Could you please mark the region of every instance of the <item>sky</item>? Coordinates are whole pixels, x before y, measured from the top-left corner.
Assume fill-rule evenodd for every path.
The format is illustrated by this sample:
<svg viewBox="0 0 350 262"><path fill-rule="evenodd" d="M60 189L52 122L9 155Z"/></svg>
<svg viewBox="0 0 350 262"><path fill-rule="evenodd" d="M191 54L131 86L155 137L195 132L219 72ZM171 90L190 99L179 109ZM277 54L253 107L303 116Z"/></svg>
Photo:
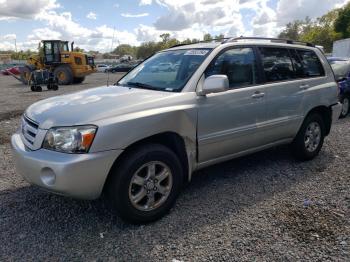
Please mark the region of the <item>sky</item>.
<svg viewBox="0 0 350 262"><path fill-rule="evenodd" d="M86 50L93 50L103 52L109 52L119 44L139 45L143 42L150 41L158 41L161 33L168 33L180 40L197 38L201 40L206 32L215 35L223 34L230 37L241 36L255 36L274 37L278 35L287 23L296 19L303 19L307 16L314 18L321 16L334 8L344 6L349 0L119 0L0 0L0 50L14 50L16 41L18 50L36 49L40 40L45 39L57 39L74 41L75 45Z"/></svg>

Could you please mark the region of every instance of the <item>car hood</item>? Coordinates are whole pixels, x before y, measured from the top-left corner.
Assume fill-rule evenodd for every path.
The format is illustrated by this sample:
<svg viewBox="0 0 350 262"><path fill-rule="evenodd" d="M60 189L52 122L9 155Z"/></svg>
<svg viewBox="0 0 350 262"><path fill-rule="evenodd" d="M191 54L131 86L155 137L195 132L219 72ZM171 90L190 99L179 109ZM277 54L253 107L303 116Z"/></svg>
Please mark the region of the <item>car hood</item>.
<svg viewBox="0 0 350 262"><path fill-rule="evenodd" d="M75 93L54 97L40 101L32 105L26 110L25 115L39 124L39 128L44 129L48 129L54 126L66 126L92 124L96 124L99 120L126 114L164 106L170 106L171 100L185 93L175 93L117 86L105 86Z"/></svg>

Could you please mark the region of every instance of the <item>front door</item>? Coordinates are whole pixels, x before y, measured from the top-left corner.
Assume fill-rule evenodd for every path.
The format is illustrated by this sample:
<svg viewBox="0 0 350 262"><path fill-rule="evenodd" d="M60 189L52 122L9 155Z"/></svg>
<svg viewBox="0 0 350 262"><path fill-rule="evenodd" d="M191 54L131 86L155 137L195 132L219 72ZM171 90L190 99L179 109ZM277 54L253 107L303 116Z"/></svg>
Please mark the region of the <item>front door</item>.
<svg viewBox="0 0 350 262"><path fill-rule="evenodd" d="M205 77L212 75L223 74L227 75L230 85L230 90L221 93L209 94L198 99L199 106L198 113L198 151L199 163L203 163L231 155L243 152L247 150L261 146L259 136L262 135L259 130L259 124L265 120L265 93L264 86L259 85L258 68L254 50L251 48L239 48L235 47L222 52L211 64L207 69L205 73Z"/></svg>

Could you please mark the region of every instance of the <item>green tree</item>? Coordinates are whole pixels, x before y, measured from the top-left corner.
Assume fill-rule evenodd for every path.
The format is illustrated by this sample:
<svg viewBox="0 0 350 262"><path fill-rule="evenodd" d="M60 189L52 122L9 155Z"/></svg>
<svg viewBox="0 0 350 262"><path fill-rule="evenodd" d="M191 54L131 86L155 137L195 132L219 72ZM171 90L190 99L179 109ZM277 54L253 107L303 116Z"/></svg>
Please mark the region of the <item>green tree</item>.
<svg viewBox="0 0 350 262"><path fill-rule="evenodd" d="M347 4L347 5L340 9L339 9L337 18L335 20L334 24L334 28L337 33L340 33L342 38L349 38L350 36L350 3Z"/></svg>
<svg viewBox="0 0 350 262"><path fill-rule="evenodd" d="M213 36L212 38L211 34L207 33L208 34L204 34L203 39L203 41L209 41L213 40Z"/></svg>
<svg viewBox="0 0 350 262"><path fill-rule="evenodd" d="M78 47L74 47L73 51L76 52L84 52L84 49L80 48L77 46Z"/></svg>
<svg viewBox="0 0 350 262"><path fill-rule="evenodd" d="M278 37L281 38L294 40L313 43L319 45L323 46L326 52L330 52L332 50L333 42L341 38L341 33L336 32L335 28L336 22L339 17L339 8L331 11L323 16L312 21L308 16L305 20L298 20L291 22L287 24L285 29L280 33Z"/></svg>
<svg viewBox="0 0 350 262"><path fill-rule="evenodd" d="M341 34L335 31L335 22L338 16L338 10L334 10L319 18L313 23L309 27L305 28L303 33L300 37L301 41L313 43L323 46L326 52L331 52L333 44L333 42L341 38Z"/></svg>
<svg viewBox="0 0 350 262"><path fill-rule="evenodd" d="M160 37L161 38L163 43L167 43L170 39L170 34L168 33L163 33L165 34L161 34Z"/></svg>
<svg viewBox="0 0 350 262"><path fill-rule="evenodd" d="M302 21L298 20L296 20L296 21L288 23L286 26L286 28L279 34L278 38L286 39L299 40L302 32L304 23Z"/></svg>
<svg viewBox="0 0 350 262"><path fill-rule="evenodd" d="M127 55L135 56L137 52L136 51L136 47L134 47L128 44L122 44L118 46L117 46L112 53L120 56Z"/></svg>

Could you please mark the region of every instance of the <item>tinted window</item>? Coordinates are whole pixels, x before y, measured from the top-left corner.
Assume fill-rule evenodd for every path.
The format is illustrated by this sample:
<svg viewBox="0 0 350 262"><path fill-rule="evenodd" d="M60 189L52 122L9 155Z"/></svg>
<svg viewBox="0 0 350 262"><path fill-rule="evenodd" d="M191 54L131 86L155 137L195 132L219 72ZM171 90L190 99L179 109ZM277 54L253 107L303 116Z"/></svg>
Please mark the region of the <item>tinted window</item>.
<svg viewBox="0 0 350 262"><path fill-rule="evenodd" d="M300 57L299 56L296 51L296 50L291 49L290 52L290 54L293 64L296 78L302 78L306 76L306 73L304 71L304 67Z"/></svg>
<svg viewBox="0 0 350 262"><path fill-rule="evenodd" d="M316 54L312 51L306 50L299 50L297 51L300 57L303 64L304 70L304 72L307 78L308 77L323 76L325 73L322 65L319 59Z"/></svg>
<svg viewBox="0 0 350 262"><path fill-rule="evenodd" d="M257 83L257 65L256 60L253 49L249 48L237 48L226 51L217 57L210 65L207 69L205 75L207 77L212 75L221 74L227 75L229 82L231 88L237 88Z"/></svg>
<svg viewBox="0 0 350 262"><path fill-rule="evenodd" d="M292 61L289 55L289 51L287 49L277 48L260 48L261 55L264 73L265 73L266 81L269 82L282 81L291 79L295 78Z"/></svg>

